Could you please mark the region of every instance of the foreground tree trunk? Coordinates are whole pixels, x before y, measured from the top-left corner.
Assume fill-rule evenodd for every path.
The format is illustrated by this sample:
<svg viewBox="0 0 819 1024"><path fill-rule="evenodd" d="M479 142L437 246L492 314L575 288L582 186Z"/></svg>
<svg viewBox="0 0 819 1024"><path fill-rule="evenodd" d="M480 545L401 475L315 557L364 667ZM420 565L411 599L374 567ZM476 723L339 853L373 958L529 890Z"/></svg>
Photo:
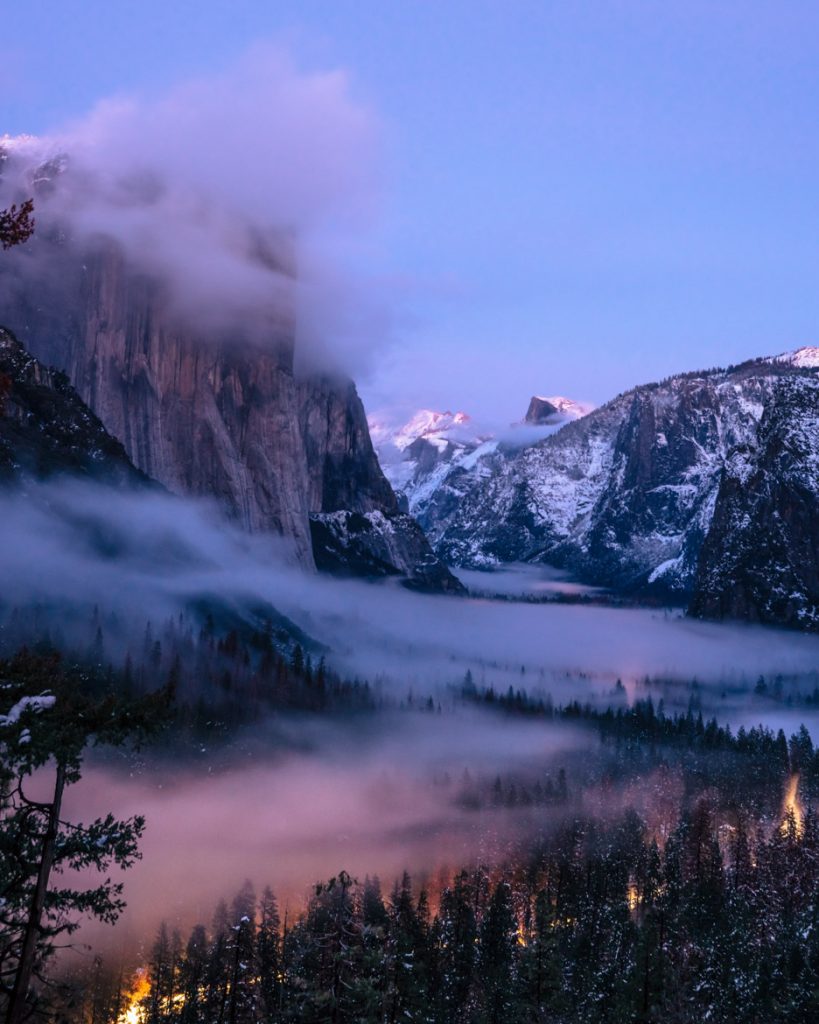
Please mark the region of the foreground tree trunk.
<svg viewBox="0 0 819 1024"><path fill-rule="evenodd" d="M47 829L44 836L42 853L30 911L24 932L19 961L6 1017L6 1024L22 1024L27 1015L27 998L35 963L37 945L50 875L54 861L65 780L65 766L58 762L57 767L53 800L50 806Z"/></svg>

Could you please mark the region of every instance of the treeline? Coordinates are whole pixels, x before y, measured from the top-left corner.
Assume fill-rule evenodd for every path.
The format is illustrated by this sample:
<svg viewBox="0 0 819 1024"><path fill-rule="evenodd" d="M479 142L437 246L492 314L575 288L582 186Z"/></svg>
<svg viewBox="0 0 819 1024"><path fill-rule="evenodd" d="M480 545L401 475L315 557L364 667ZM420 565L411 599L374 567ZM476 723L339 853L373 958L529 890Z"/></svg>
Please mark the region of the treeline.
<svg viewBox="0 0 819 1024"><path fill-rule="evenodd" d="M368 682L343 678L326 665L321 648L270 607L231 610L213 602L201 602L194 608L158 622L144 621L141 630L93 607L84 618L74 609L69 626L61 628L53 609L10 607L0 617L0 655L10 657L23 647L39 651L60 651L66 664L76 665L95 688L127 693L149 692L166 686L173 694L177 727L210 735L221 729L229 730L276 710L329 711L371 709L378 703Z"/></svg>
<svg viewBox="0 0 819 1024"><path fill-rule="evenodd" d="M98 963L76 991L66 1019L91 1024L254 1024L258 1022L474 1024L676 1022L807 1022L819 1019L819 824L811 812L802 821L792 812L774 829L740 816L727 826L704 798L684 812L661 848L635 812L628 811L609 823L575 819L547 838L527 861L491 871L481 868L460 872L437 892L415 888L406 874L385 899L377 879L367 877L361 885L344 873L315 888L298 920L284 920L270 889L257 901L247 884L230 904L219 904L210 929L198 924L186 938L162 926L136 985Z"/></svg>
<svg viewBox="0 0 819 1024"><path fill-rule="evenodd" d="M819 752L804 724L788 738L781 728L775 731L763 725L734 730L728 725L721 725L714 716L706 720L693 703L685 713L666 713L661 699L656 706L651 696L620 707L601 707L576 701L555 706L549 698L533 697L520 689L498 694L491 688L480 691L467 684L459 691L466 701L505 713L576 725L595 730L609 755L587 759L586 781L602 770L621 778L641 774L653 767L675 764L685 768L690 793L712 785L728 790L742 790L743 796L759 810L770 798L779 799L785 777L798 773L803 791L810 797L819 796Z"/></svg>

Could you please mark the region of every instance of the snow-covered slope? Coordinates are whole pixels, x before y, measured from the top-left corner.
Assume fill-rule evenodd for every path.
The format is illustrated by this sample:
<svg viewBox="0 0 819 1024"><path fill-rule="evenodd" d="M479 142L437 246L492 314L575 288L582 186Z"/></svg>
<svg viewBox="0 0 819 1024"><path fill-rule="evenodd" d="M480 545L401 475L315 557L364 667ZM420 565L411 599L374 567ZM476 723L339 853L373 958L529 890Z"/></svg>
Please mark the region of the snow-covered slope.
<svg viewBox="0 0 819 1024"><path fill-rule="evenodd" d="M819 367L819 347L807 346L790 352L783 353L777 356L772 357L767 361L772 361L789 364L801 368L815 368Z"/></svg>
<svg viewBox="0 0 819 1024"><path fill-rule="evenodd" d="M442 412L420 409L404 424L392 425L382 416L369 417L370 434L384 472L403 505L413 514L418 507L424 505L445 481L450 472L469 458L484 445L491 442L491 436L476 429L470 417L464 412Z"/></svg>
<svg viewBox="0 0 819 1024"><path fill-rule="evenodd" d="M819 350L803 349L782 356L758 359L724 370L679 375L660 383L640 386L532 443L517 445L501 438L461 459L422 501L414 496L414 510L439 555L451 564L479 569L507 562L548 562L571 569L587 582L639 592L655 592L690 602L696 614L737 617L819 628Z"/></svg>
<svg viewBox="0 0 819 1024"><path fill-rule="evenodd" d="M483 458L495 452L499 445L513 449L531 444L553 433L566 423L583 415L593 407L562 397L543 398L536 396L531 399L525 419L502 430L479 426L464 412L439 412L426 409L419 410L404 424L391 426L388 418L377 415L369 418L370 434L385 474L402 503L427 529L448 516L451 500L461 493L460 479L471 475Z"/></svg>

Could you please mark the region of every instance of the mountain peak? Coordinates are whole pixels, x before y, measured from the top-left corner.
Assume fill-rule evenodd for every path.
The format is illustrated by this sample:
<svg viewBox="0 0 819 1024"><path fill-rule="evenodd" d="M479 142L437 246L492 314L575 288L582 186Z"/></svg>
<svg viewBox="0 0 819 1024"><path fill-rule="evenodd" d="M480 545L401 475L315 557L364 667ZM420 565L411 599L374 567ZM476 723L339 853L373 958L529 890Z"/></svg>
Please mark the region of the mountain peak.
<svg viewBox="0 0 819 1024"><path fill-rule="evenodd" d="M535 425L551 424L566 419L578 419L592 410L593 406L579 402L563 396L540 396L536 395L531 398L524 420L525 423Z"/></svg>
<svg viewBox="0 0 819 1024"><path fill-rule="evenodd" d="M804 346L797 349L771 357L769 361L774 362L787 363L799 368L819 368L819 347L809 346Z"/></svg>
<svg viewBox="0 0 819 1024"><path fill-rule="evenodd" d="M370 431L374 444L378 446L388 441L401 451L407 448L419 438L433 438L451 431L455 428L470 422L471 418L466 412L438 411L427 409L420 409L405 423L397 429L393 429L380 421L377 417L370 417L369 422Z"/></svg>

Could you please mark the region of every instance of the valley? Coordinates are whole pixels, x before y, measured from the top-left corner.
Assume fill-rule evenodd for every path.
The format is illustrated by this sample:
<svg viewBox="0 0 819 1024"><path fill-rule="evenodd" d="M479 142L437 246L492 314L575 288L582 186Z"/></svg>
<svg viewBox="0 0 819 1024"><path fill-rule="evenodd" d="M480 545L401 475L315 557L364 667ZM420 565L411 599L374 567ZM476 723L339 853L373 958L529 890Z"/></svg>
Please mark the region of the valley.
<svg viewBox="0 0 819 1024"><path fill-rule="evenodd" d="M270 4L102 5L92 1L58 12L46 3L4 14L3 123L0 127L0 1022L11 1024L810 1024L819 1019L819 376L814 269L816 18L802 10L746 10L553 5Z"/></svg>

